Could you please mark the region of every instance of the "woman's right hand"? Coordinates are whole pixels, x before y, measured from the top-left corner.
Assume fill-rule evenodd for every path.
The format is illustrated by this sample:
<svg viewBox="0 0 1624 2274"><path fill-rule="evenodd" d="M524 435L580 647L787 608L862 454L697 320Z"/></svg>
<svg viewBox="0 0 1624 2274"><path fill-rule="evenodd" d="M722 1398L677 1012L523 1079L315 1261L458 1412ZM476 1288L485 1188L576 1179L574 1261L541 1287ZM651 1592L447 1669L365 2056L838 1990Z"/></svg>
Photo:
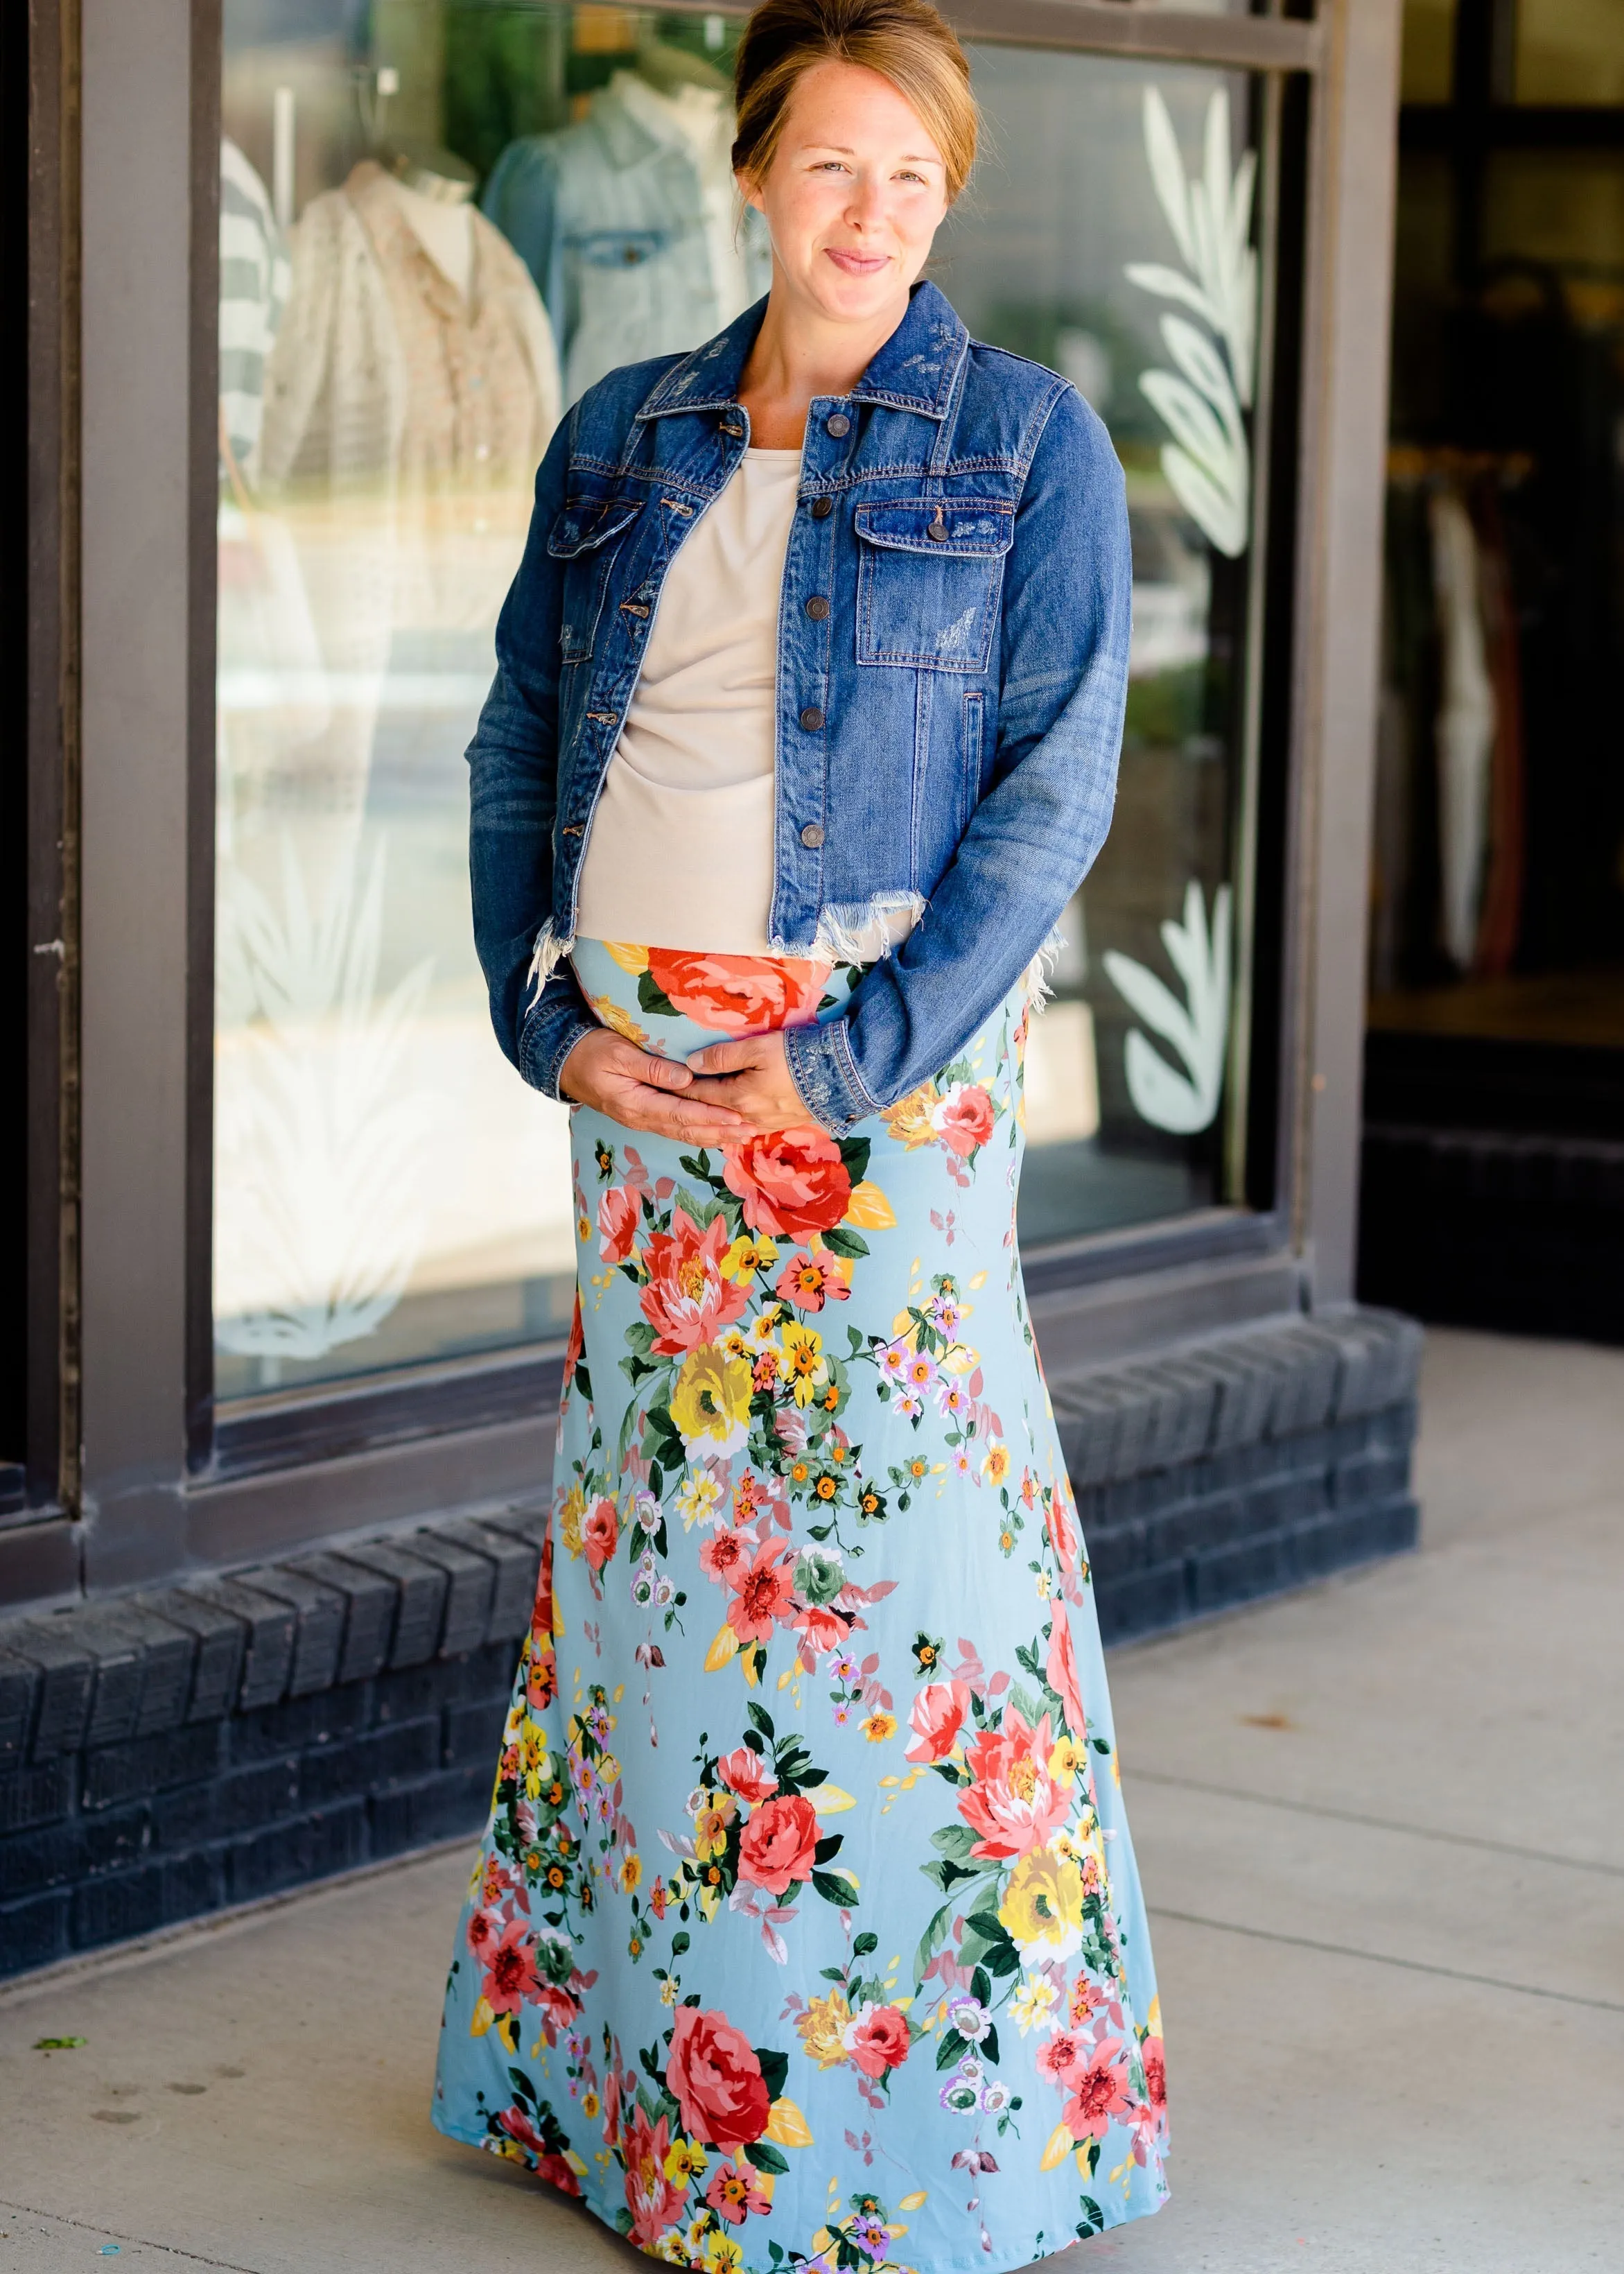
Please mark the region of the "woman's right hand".
<svg viewBox="0 0 1624 2274"><path fill-rule="evenodd" d="M606 1028L582 1037L568 1053L560 1073L560 1094L628 1128L696 1143L723 1145L743 1139L750 1126L743 1116L722 1105L682 1097L695 1080L685 1065L644 1051Z"/></svg>

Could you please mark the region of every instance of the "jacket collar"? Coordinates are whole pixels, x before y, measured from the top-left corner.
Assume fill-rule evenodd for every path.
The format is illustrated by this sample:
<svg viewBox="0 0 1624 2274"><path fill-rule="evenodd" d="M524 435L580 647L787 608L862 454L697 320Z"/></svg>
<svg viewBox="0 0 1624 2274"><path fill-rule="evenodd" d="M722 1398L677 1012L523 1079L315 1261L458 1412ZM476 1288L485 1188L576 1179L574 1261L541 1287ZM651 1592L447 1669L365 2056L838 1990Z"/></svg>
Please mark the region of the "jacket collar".
<svg viewBox="0 0 1624 2274"><path fill-rule="evenodd" d="M949 302L934 284L924 281L913 288L906 313L850 393L850 399L917 413L938 420L944 418L969 343L969 334ZM764 315L765 299L748 309L716 337L685 358L661 380L636 415L641 419L725 408L735 401L743 370Z"/></svg>

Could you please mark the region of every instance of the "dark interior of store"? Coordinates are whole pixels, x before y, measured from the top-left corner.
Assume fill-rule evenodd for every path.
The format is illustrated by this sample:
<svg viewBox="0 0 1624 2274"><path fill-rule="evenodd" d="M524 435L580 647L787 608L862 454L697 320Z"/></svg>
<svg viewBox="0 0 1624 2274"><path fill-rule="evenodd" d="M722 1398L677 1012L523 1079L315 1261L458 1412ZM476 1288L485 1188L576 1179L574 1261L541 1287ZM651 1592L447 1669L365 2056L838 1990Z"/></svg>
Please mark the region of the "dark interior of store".
<svg viewBox="0 0 1624 2274"><path fill-rule="evenodd" d="M1624 1339L1624 813L1620 719L1624 684L1624 23L1612 0L1411 0L1406 13L1395 272L1382 700L1372 878L1360 1292L1440 1321Z"/></svg>

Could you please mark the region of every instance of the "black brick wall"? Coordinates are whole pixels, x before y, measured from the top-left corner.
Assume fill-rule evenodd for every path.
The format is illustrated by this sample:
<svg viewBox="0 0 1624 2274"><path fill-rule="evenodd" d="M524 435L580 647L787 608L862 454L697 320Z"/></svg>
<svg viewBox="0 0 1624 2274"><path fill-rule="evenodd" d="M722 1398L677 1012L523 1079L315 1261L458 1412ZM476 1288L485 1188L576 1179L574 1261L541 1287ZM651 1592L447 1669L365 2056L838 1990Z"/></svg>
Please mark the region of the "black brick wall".
<svg viewBox="0 0 1624 2274"><path fill-rule="evenodd" d="M0 1976L478 1829L488 1803L506 1702L531 1608L542 1532L536 1511L517 1508L150 1593L0 1623ZM1418 1517L1409 1489L1419 1330L1394 1314L1353 1310L1225 1337L1050 1385L1108 1642L1150 1633L1416 1544Z"/></svg>

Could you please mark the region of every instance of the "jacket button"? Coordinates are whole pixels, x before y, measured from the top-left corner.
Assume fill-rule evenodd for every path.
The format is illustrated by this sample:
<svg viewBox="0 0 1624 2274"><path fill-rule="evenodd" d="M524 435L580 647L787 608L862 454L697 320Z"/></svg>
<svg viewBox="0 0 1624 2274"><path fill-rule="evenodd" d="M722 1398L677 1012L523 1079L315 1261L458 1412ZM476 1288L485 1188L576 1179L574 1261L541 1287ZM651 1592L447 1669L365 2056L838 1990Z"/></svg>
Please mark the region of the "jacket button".
<svg viewBox="0 0 1624 2274"><path fill-rule="evenodd" d="M801 842L806 848L816 850L823 845L825 833L822 825L815 823L808 823L802 827L800 832Z"/></svg>
<svg viewBox="0 0 1624 2274"><path fill-rule="evenodd" d="M939 543L948 541L950 531L939 506L935 517L927 526L927 534L929 538Z"/></svg>
<svg viewBox="0 0 1624 2274"><path fill-rule="evenodd" d="M816 733L822 730L825 723L825 714L823 709L815 705L803 708L799 714L799 722L802 729L809 733Z"/></svg>
<svg viewBox="0 0 1624 2274"><path fill-rule="evenodd" d="M815 621L824 621L831 614L831 603L825 596L815 595L808 599L806 606L806 614Z"/></svg>
<svg viewBox="0 0 1624 2274"><path fill-rule="evenodd" d="M833 500L826 495L821 495L812 500L811 511L813 517L820 520L829 517L833 510Z"/></svg>
<svg viewBox="0 0 1624 2274"><path fill-rule="evenodd" d="M838 440L844 439L850 432L851 421L844 413L836 412L826 420L826 430L831 436Z"/></svg>

